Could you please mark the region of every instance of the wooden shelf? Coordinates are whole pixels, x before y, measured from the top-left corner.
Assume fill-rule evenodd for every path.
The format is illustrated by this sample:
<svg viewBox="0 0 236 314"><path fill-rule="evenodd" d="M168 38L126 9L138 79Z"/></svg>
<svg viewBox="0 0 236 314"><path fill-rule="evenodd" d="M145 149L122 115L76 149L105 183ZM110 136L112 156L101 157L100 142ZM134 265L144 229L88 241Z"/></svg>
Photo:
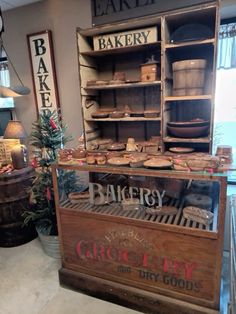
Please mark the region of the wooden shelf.
<svg viewBox="0 0 236 314"><path fill-rule="evenodd" d="M168 102L177 101L183 101L200 100L210 100L212 99L212 95L198 95L196 96L170 96L164 97L164 101Z"/></svg>
<svg viewBox="0 0 236 314"><path fill-rule="evenodd" d="M163 138L164 143L165 142L176 143L207 143L207 145L211 141L209 137L193 138L178 138L167 136Z"/></svg>
<svg viewBox="0 0 236 314"><path fill-rule="evenodd" d="M165 224L188 228L188 232L193 229L203 230L216 232L217 228L216 224L206 225L194 223L191 224L190 219L185 219L183 215L183 211L184 203L179 202L179 200L174 200L169 201L169 206L174 206L178 208L178 212L173 220L173 215L166 214L161 216L160 215L154 219L152 215L146 214L140 214L142 209L138 210L134 213L134 211L128 211L122 210L122 205L118 203L114 203L113 206L107 207L104 213L104 206L98 206L90 204L87 202L79 202L76 204L72 204L69 199L65 200L61 201L59 205L62 210L68 210L92 213L96 212L96 214L108 216L110 218L111 216L116 217L122 217L126 220L128 219L145 221L146 222L150 222L158 224L167 225ZM214 207L214 214L217 218L218 213L218 209ZM214 234L210 234L210 238L211 236Z"/></svg>
<svg viewBox="0 0 236 314"><path fill-rule="evenodd" d="M88 122L93 121L110 122L114 121L117 122L129 122L150 121L159 121L162 119L159 117L154 118L136 117L126 117L122 118L99 118L93 119L95 118L85 119Z"/></svg>
<svg viewBox="0 0 236 314"><path fill-rule="evenodd" d="M214 38L210 38L212 39L199 40L187 42L180 43L174 44L175 43L166 44L164 45L164 49L172 49L184 47L188 47L195 46L204 45L215 44L215 40Z"/></svg>
<svg viewBox="0 0 236 314"><path fill-rule="evenodd" d="M158 47L160 48L160 41L156 41L158 42L142 45L138 45L129 47L124 47L106 50L94 51L93 50L89 51L81 52L81 55L95 57L99 57L116 54L120 54L134 52L142 51L148 49Z"/></svg>
<svg viewBox="0 0 236 314"><path fill-rule="evenodd" d="M79 164L78 161L74 161L70 163L62 163L62 162L53 165L53 168L59 168L67 170L83 171L87 171L91 173L95 172L97 173L120 174L118 175L124 174L132 176L146 176L157 177L161 175L161 177L166 178L174 177L180 179L185 179L204 180L210 177L212 178L220 175L222 177L227 177L226 173L222 175L223 174L216 173L210 174L204 171L198 172L192 172L161 169L153 168L149 168L143 167L133 168L127 165L127 166L104 165L89 165L84 162Z"/></svg>
<svg viewBox="0 0 236 314"><path fill-rule="evenodd" d="M156 86L161 85L161 81L155 81L151 82L140 82L134 83L116 84L108 85L96 86L92 86L84 87L85 90L99 90L114 89L118 89L135 88L140 88L150 86Z"/></svg>

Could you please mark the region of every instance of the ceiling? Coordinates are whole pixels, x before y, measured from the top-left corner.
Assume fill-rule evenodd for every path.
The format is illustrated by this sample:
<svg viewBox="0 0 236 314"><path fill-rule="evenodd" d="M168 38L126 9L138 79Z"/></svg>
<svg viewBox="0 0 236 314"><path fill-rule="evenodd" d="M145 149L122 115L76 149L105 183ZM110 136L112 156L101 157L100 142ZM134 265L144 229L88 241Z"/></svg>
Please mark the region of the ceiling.
<svg viewBox="0 0 236 314"><path fill-rule="evenodd" d="M0 6L3 12L4 11L8 10L21 6L26 5L37 2L42 1L40 0L0 0Z"/></svg>
<svg viewBox="0 0 236 314"><path fill-rule="evenodd" d="M221 16L224 20L226 18L236 17L236 1L234 0L221 0ZM0 6L3 12L4 11L9 10L14 8L37 2L38 2L43 0L0 0Z"/></svg>

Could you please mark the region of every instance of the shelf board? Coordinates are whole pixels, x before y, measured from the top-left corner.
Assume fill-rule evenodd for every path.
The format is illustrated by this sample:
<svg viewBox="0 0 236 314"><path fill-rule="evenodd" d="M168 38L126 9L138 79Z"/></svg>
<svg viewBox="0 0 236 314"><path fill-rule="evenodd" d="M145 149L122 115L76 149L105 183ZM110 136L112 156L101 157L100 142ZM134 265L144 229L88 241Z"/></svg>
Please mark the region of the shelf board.
<svg viewBox="0 0 236 314"><path fill-rule="evenodd" d="M164 143L165 142L176 143L210 143L210 139L209 137L193 138L177 138L169 136L167 136L163 138Z"/></svg>
<svg viewBox="0 0 236 314"><path fill-rule="evenodd" d="M195 96L170 96L164 97L164 101L170 102L175 101L183 101L200 100L210 100L212 99L212 95L197 95Z"/></svg>
<svg viewBox="0 0 236 314"><path fill-rule="evenodd" d="M213 38L209 38L211 39L199 40L186 42L174 44L175 43L165 44L164 47L166 49L171 49L185 47L195 46L200 45L215 44L215 39Z"/></svg>
<svg viewBox="0 0 236 314"><path fill-rule="evenodd" d="M159 121L162 119L159 117L153 118L137 117L126 117L122 118L99 118L93 119L95 118L85 119L87 122L96 121L111 122L109 121L124 122L129 122L150 121Z"/></svg>
<svg viewBox="0 0 236 314"><path fill-rule="evenodd" d="M92 86L84 87L85 90L98 90L115 89L137 88L140 88L148 86L156 86L161 85L161 81L155 81L151 82L140 82L132 83L116 84L108 85L96 86Z"/></svg>
<svg viewBox="0 0 236 314"><path fill-rule="evenodd" d="M158 42L146 44L133 46L125 47L110 49L96 51L92 50L90 51L81 52L81 55L95 57L100 57L109 55L126 53L133 52L141 51L152 48L158 47L160 48L161 41L160 43L160 41L156 41Z"/></svg>

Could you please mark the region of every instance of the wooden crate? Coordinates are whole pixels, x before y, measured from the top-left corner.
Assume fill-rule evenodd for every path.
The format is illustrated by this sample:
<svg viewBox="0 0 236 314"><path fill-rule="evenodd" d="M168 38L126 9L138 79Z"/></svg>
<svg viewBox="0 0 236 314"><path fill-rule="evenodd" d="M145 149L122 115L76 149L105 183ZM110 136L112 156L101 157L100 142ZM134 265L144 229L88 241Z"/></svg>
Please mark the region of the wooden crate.
<svg viewBox="0 0 236 314"><path fill-rule="evenodd" d="M108 174L121 174L127 176L143 176L157 180L165 179L172 180L204 180L212 182L219 187L211 196L218 195L219 202L213 201L214 222L208 227L183 218L182 211L184 204L184 199L181 195L176 198L170 198L168 205L175 206L179 209L176 215L153 216L146 214L144 210L136 211L126 211L117 203L100 206L92 205L87 202L73 204L67 199L59 201L57 189L56 171L54 167L54 186L56 191L57 216L59 225L62 259L62 268L59 273L61 284L88 294L150 313L185 313L218 313L219 308L220 286L224 222L226 195L226 177L192 173L180 173L172 171L161 171L142 169L96 166L58 166L60 168Z"/></svg>

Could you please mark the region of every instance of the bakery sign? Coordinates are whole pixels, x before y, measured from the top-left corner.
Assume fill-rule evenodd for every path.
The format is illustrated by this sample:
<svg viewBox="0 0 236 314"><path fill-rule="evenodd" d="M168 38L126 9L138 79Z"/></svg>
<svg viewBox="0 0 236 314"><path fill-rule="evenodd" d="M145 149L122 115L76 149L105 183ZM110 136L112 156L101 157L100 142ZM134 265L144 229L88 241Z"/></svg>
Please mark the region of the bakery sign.
<svg viewBox="0 0 236 314"><path fill-rule="evenodd" d="M163 0L91 0L92 20L93 26L117 21L126 20L143 16L151 15L152 14L161 13L166 11L178 9L195 5L207 3L211 2L211 0L167 0L169 1Z"/></svg>
<svg viewBox="0 0 236 314"><path fill-rule="evenodd" d="M165 195L165 191L160 192L159 190L155 189L151 190L147 188L141 188L129 186L124 186L116 185L118 186L110 185L104 186L98 183L93 183L89 182L89 190L90 204L99 205L103 205L108 204L112 202L117 202L123 204L127 204L127 200L130 205L136 205L136 200L138 204L143 205L147 204L148 206L152 206L156 205L156 199L158 204L157 207L162 207L162 199ZM137 199L137 194L139 196Z"/></svg>
<svg viewBox="0 0 236 314"><path fill-rule="evenodd" d="M150 27L146 28L133 30L130 30L125 32L110 34L95 36L93 37L94 50L98 51L99 50L107 50L120 48L134 46L142 45L151 43L155 43L157 40L157 27Z"/></svg>
<svg viewBox="0 0 236 314"><path fill-rule="evenodd" d="M32 73L35 98L37 109L37 113L47 110L48 111L53 111L59 109L59 101L57 84L53 51L52 39L52 35L51 31L47 30L41 32L27 35L28 45L31 64Z"/></svg>

